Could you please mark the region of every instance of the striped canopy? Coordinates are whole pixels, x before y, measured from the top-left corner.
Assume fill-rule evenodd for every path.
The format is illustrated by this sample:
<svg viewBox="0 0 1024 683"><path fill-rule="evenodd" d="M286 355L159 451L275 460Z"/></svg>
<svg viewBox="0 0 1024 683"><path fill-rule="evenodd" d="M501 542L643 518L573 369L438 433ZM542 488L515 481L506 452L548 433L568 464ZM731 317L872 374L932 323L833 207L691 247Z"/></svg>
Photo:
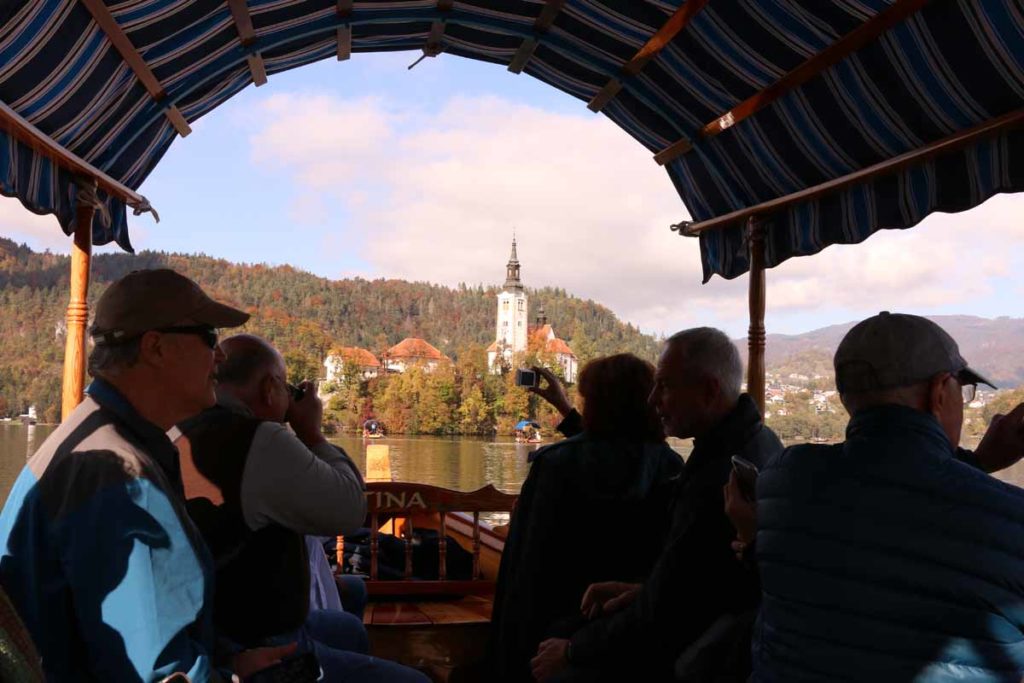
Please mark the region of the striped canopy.
<svg viewBox="0 0 1024 683"><path fill-rule="evenodd" d="M615 0L413 0L356 2L341 0L0 0L0 192L20 199L31 211L56 214L66 232L72 232L78 189L60 154L27 136L12 118L129 188L138 188L178 135L187 134L189 125L253 82L326 57L346 59L354 52L420 49L509 65L580 99L615 122L663 163L692 219L702 222L825 183L995 121L1003 121L983 136L878 175L757 214L766 233L766 264L771 267L794 255L813 254L832 243L857 243L878 229L911 227L932 211L961 211L995 194L1024 188L1024 135L1019 114L1024 106L1024 4L1019 0ZM705 281L715 273L730 279L749 269L743 216L722 227L700 232ZM123 201L101 187L97 197L107 210L96 214L93 243L115 242L131 251Z"/></svg>

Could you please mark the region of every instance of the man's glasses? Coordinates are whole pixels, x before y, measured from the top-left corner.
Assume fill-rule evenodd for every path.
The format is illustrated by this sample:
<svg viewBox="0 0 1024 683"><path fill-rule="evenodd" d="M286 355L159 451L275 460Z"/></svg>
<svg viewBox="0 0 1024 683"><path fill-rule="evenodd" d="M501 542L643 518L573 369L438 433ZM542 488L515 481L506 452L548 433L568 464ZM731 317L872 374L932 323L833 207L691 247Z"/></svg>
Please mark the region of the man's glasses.
<svg viewBox="0 0 1024 683"><path fill-rule="evenodd" d="M190 334L199 336L210 349L216 349L218 341L218 333L216 329L205 325L198 325L194 326L180 326L160 328L153 330L160 333L181 334Z"/></svg>
<svg viewBox="0 0 1024 683"><path fill-rule="evenodd" d="M977 385L973 383L966 384L961 384L961 389L964 403L968 404L975 400L977 389Z"/></svg>

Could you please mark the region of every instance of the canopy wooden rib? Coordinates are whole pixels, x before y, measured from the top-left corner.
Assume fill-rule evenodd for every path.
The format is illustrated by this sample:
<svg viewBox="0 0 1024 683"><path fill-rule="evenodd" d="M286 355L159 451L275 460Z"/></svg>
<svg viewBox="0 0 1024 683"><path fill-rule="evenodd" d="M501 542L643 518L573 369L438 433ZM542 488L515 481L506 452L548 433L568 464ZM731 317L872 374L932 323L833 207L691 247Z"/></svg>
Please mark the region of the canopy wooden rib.
<svg viewBox="0 0 1024 683"><path fill-rule="evenodd" d="M154 100L159 103L165 99L166 94L162 86L114 18L102 0L81 0L101 30L132 70ZM181 137L185 137L191 133L191 129L184 117L173 103L163 110L166 117Z"/></svg>
<svg viewBox="0 0 1024 683"><path fill-rule="evenodd" d="M737 124L827 69L875 39L894 26L922 9L931 0L897 0L893 4L853 30L828 47L811 57L778 80L704 126L699 133L699 137L712 137ZM659 165L664 165L693 149L691 140L683 138L657 153L654 158Z"/></svg>
<svg viewBox="0 0 1024 683"><path fill-rule="evenodd" d="M527 37L521 44L508 67L508 71L518 74L522 72L526 65L532 57L539 43L538 37ZM565 4L566 0L547 0L534 24L535 33L542 34L548 30Z"/></svg>
<svg viewBox="0 0 1024 683"><path fill-rule="evenodd" d="M340 61L348 60L351 56L352 48L352 26L346 23L337 28L337 60ZM337 16L345 20L351 14L353 7L353 0L337 0Z"/></svg>
<svg viewBox="0 0 1024 683"><path fill-rule="evenodd" d="M642 70L644 66L679 34L705 6L709 0L689 0L679 7L660 29L659 28L634 56L620 68L624 76L635 76ZM598 112L621 91L622 85L620 79L612 77L608 82L592 99L588 104L590 111Z"/></svg>
<svg viewBox="0 0 1024 683"><path fill-rule="evenodd" d="M432 22L425 45L422 49L425 57L435 57L443 51L443 38L445 30L445 22L441 19L437 19ZM438 0L437 5L437 10L442 13L448 12L453 8L454 0ZM424 57L409 67L410 69Z"/></svg>
<svg viewBox="0 0 1024 683"><path fill-rule="evenodd" d="M67 170L74 175L95 180L99 188L137 210L150 210L149 202L145 198L73 153L52 139L22 117L5 103L0 100L0 125L11 132L18 140L53 160L57 165Z"/></svg>
<svg viewBox="0 0 1024 683"><path fill-rule="evenodd" d="M228 0L228 5L238 32L241 45L245 48L249 48L257 40L246 0ZM267 77L265 66L260 52L257 51L246 56L254 85L258 87L267 83Z"/></svg>
<svg viewBox="0 0 1024 683"><path fill-rule="evenodd" d="M829 181L752 206L684 227L679 233L688 236L696 236L705 231L719 229L755 217L764 217L786 208L794 204L812 200L855 184L869 181L879 176L889 174L910 166L923 163L940 154L951 151L1015 127L1024 127L1024 109L1019 109L961 131L919 148Z"/></svg>

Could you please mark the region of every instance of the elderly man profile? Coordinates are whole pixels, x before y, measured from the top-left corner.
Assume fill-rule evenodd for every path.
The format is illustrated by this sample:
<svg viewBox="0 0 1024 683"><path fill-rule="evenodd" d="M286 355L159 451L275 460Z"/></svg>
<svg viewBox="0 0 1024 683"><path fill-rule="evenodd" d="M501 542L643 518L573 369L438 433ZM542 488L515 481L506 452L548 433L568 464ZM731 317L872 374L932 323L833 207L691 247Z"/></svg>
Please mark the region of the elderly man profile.
<svg viewBox="0 0 1024 683"><path fill-rule="evenodd" d="M368 656L368 640L360 619L337 610L310 610L310 567L305 534L326 535L350 534L362 526L366 511L363 480L357 468L344 451L328 442L322 432L322 404L309 381L296 388L288 384L283 356L265 340L252 335L236 335L220 343L225 357L218 369L217 405L178 426L182 435L177 439L189 512L212 551L217 565L214 621L218 635L248 647L298 640L300 650L315 652L327 681L426 681L417 671Z"/></svg>
<svg viewBox="0 0 1024 683"><path fill-rule="evenodd" d="M48 680L155 680L176 672L186 672L194 682L213 678L212 569L208 552L186 514L177 452L165 433L174 424L214 404L214 366L220 356L215 329L242 325L250 316L209 298L196 284L171 269L134 271L108 287L98 302L90 333L95 343L88 362L93 379L83 401L33 455L18 478L0 516L0 579L36 642ZM252 665L240 654L233 663L239 674Z"/></svg>
<svg viewBox="0 0 1024 683"><path fill-rule="evenodd" d="M1014 463L1024 452L1024 404L991 425L975 454L959 449L964 405L979 383L992 384L968 366L952 337L935 323L922 317L884 312L854 326L839 345L834 358L837 389L850 417L845 442L834 445L800 445L788 449L761 473L758 484L757 560L765 593L753 648L756 681L1021 681L1024 666L1024 492L986 474Z"/></svg>
<svg viewBox="0 0 1024 683"><path fill-rule="evenodd" d="M656 369L655 386L649 400L659 414L666 436L694 439L694 448L675 486L671 525L665 548L647 579L642 584L600 583L589 586L580 609L590 619L567 638L551 638L542 643L531 665L536 680L621 680L625 677L647 681L673 680L676 659L722 618L751 611L758 604L759 592L756 580L734 559L730 546L735 531L723 510L723 488L731 470L731 456L738 455L760 466L783 450L776 435L766 427L752 399L741 391L742 366L737 349L722 331L707 327L680 331L667 340ZM547 397L566 417L561 428L573 432L578 418L565 399L554 393Z"/></svg>

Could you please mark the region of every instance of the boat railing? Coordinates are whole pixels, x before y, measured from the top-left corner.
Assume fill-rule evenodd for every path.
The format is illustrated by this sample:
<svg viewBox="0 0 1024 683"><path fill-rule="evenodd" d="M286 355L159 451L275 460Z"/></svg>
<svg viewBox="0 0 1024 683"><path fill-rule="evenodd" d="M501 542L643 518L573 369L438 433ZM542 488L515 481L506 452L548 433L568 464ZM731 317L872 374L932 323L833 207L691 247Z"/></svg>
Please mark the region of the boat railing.
<svg viewBox="0 0 1024 683"><path fill-rule="evenodd" d="M494 530L481 519L481 513L512 513L518 496L501 492L489 485L472 492L462 492L424 484L393 482L372 482L367 485L366 494L370 533L370 573L366 585L370 596L409 595L486 595L494 592L497 567L487 559L499 557L504 544L504 536ZM413 530L422 528L435 529L438 533L438 579L415 578L413 572ZM404 546L404 569L402 579L382 580L379 571L381 533L401 538ZM472 557L472 569L469 580L448 578L448 549L449 538L460 544ZM339 566L344 564L344 538L339 536L337 547Z"/></svg>

